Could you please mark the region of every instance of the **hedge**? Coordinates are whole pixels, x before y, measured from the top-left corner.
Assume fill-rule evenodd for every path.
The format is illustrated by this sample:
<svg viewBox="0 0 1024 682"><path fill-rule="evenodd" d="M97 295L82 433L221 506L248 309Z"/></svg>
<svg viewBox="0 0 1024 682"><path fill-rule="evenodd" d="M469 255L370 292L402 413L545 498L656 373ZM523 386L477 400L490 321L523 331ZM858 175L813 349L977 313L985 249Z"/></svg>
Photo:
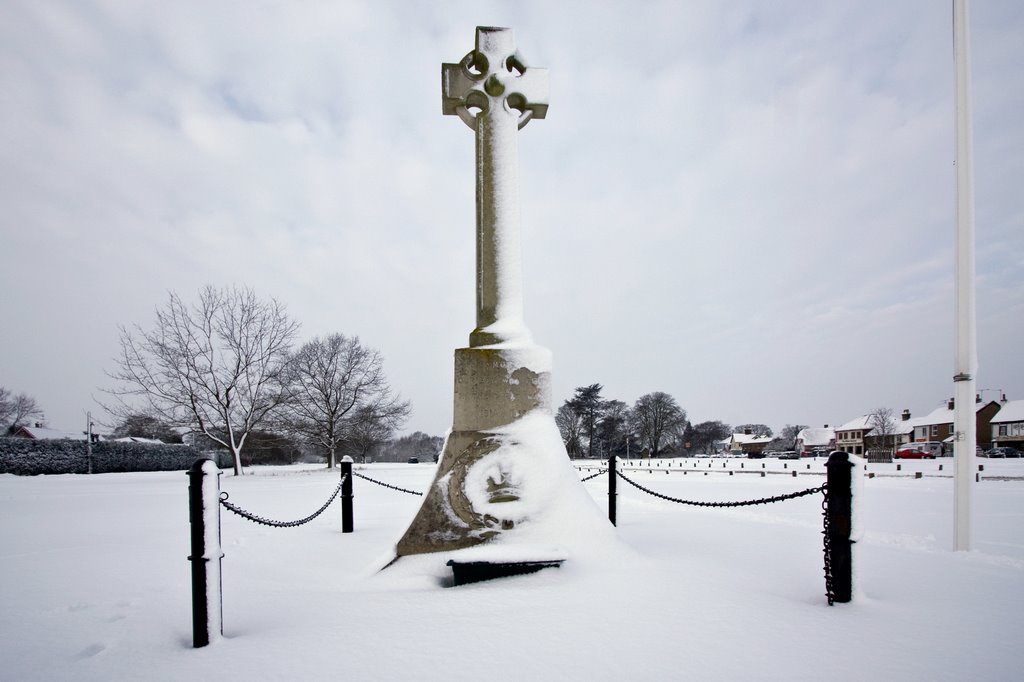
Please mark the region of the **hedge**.
<svg viewBox="0 0 1024 682"><path fill-rule="evenodd" d="M187 470L197 459L204 457L215 459L221 468L232 467L232 458L228 451L202 451L190 446L180 445L101 441L92 445L92 473L139 472ZM87 442L71 440L34 440L4 437L0 439L0 474L5 473L20 475L88 473Z"/></svg>

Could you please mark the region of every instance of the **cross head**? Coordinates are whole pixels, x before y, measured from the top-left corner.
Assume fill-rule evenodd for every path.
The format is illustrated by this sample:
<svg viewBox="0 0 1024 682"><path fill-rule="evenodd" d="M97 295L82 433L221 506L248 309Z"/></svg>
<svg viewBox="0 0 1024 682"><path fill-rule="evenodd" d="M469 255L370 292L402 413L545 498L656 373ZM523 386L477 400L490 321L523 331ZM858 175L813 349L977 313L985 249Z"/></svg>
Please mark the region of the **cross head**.
<svg viewBox="0 0 1024 682"><path fill-rule="evenodd" d="M504 112L517 115L520 129L532 119L544 119L548 108L548 69L528 67L515 47L513 31L507 28L489 27L477 27L476 48L456 64L442 63L442 107L444 115L458 115L470 128L477 130L477 116Z"/></svg>

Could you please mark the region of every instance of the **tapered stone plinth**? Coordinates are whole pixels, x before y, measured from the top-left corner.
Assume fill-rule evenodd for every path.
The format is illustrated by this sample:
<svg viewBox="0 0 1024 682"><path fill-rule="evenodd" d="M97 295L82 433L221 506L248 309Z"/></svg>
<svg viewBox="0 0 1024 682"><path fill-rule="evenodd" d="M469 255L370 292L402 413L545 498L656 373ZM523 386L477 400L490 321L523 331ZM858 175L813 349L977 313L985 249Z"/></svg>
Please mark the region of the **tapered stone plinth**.
<svg viewBox="0 0 1024 682"><path fill-rule="evenodd" d="M550 353L545 349L534 346L514 349L485 347L456 349L455 357L454 421L439 462L439 470L417 516L396 547L398 555L457 549L478 544L524 520L521 498L530 478L525 467L517 466L510 454L521 452L530 434L515 433L514 424L529 414L550 419ZM544 457L560 456L562 466L567 460L563 449L554 453L535 452L532 456L540 461L530 463L529 470L539 469Z"/></svg>

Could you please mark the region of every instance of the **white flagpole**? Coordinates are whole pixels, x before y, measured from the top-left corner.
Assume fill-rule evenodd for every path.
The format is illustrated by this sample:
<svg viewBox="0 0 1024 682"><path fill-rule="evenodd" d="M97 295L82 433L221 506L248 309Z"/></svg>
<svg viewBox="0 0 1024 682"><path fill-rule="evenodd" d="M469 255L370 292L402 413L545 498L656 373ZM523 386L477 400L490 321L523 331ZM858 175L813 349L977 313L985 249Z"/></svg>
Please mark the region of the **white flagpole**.
<svg viewBox="0 0 1024 682"><path fill-rule="evenodd" d="M955 90L956 245L955 250L955 325L954 428L955 488L954 511L954 552L971 550L972 505L977 437L975 415L975 376L977 365L976 345L974 229L971 148L969 29L968 0L953 0L953 15Z"/></svg>

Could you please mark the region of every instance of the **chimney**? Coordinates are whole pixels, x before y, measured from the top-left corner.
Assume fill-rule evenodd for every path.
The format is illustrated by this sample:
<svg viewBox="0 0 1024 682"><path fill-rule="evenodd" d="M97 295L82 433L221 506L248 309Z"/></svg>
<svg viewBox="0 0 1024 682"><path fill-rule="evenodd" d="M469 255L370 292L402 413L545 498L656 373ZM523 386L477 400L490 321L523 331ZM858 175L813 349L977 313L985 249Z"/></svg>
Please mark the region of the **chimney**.
<svg viewBox="0 0 1024 682"><path fill-rule="evenodd" d="M980 393L976 393L976 403L978 403L980 404L982 399Z"/></svg>
<svg viewBox="0 0 1024 682"><path fill-rule="evenodd" d="M824 423L823 428L829 428L829 425Z"/></svg>
<svg viewBox="0 0 1024 682"><path fill-rule="evenodd" d="M40 422L35 422L34 425L35 428L42 428L42 423Z"/></svg>
<svg viewBox="0 0 1024 682"><path fill-rule="evenodd" d="M1001 399L1001 403L1004 405L1008 402L1006 397L1005 393L1003 393Z"/></svg>
<svg viewBox="0 0 1024 682"><path fill-rule="evenodd" d="M906 421L910 420L911 416L911 413L909 409L905 409L902 411L901 418L902 416L902 421Z"/></svg>
<svg viewBox="0 0 1024 682"><path fill-rule="evenodd" d="M947 403L947 406L949 410L953 410L954 408L954 398L950 398Z"/></svg>
<svg viewBox="0 0 1024 682"><path fill-rule="evenodd" d="M751 434L751 430L748 426L747 428L744 428L744 435L749 435Z"/></svg>

